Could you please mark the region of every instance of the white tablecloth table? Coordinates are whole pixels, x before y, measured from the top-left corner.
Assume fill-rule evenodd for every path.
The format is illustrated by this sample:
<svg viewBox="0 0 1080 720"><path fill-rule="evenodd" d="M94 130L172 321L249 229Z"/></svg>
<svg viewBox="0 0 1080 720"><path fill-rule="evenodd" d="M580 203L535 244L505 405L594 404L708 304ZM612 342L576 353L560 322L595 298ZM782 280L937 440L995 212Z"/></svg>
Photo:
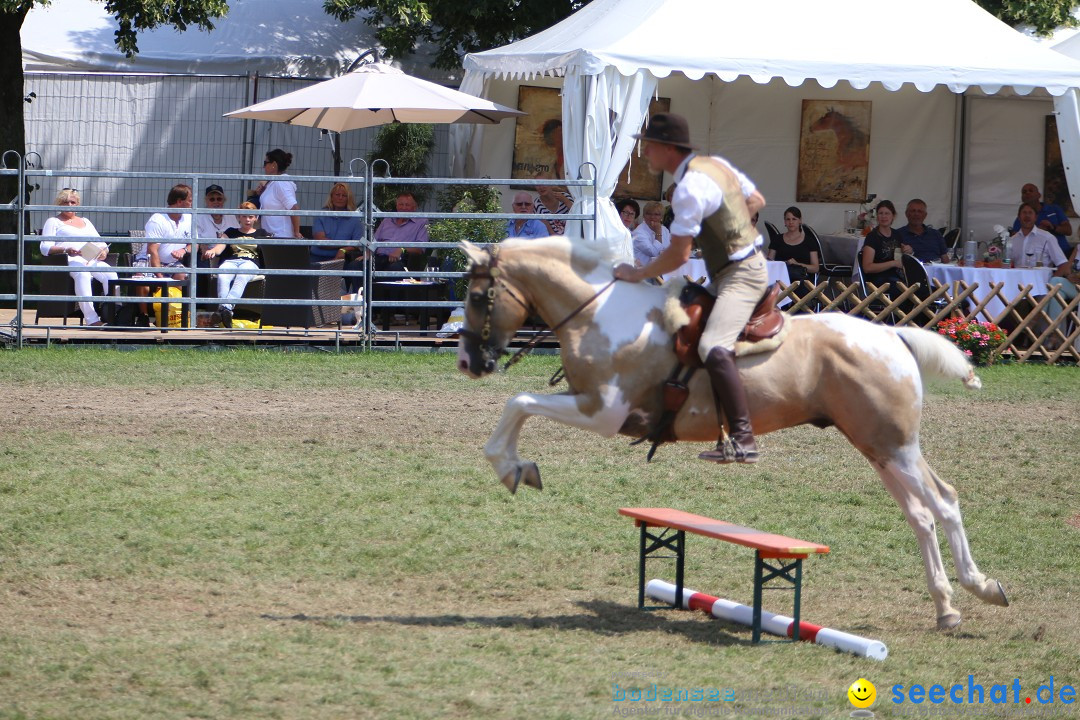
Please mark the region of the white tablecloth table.
<svg viewBox="0 0 1080 720"><path fill-rule="evenodd" d="M831 265L853 265L859 247L864 237L860 234L853 234L842 233L838 234L818 234L822 245L823 261Z"/></svg>
<svg viewBox="0 0 1080 720"><path fill-rule="evenodd" d="M1000 294L1011 302L1020 292L1020 286L1032 285L1031 296L1040 296L1046 294L1046 285L1052 274L1052 268L993 268L961 266L950 264L933 263L924 266L930 281L937 280L944 285L952 285L958 281L970 285L978 283L979 287L972 293L971 298L980 303L990 292L992 283L1003 283ZM996 296L985 306L985 312L995 319L1004 309L1002 302ZM954 294L954 290L950 290L950 295Z"/></svg>

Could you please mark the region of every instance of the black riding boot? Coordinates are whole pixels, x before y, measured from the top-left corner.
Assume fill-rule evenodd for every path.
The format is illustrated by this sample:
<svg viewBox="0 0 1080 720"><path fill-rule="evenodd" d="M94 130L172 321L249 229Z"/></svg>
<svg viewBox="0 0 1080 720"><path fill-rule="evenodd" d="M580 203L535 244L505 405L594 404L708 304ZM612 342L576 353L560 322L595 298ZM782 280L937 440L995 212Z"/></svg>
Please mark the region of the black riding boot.
<svg viewBox="0 0 1080 720"><path fill-rule="evenodd" d="M739 462L744 463L758 462L759 454L752 431L745 393L736 365L734 352L717 346L710 351L703 365L710 378L718 415L726 417L730 430L731 446L724 444L722 432L715 450L702 452L698 458L719 463Z"/></svg>

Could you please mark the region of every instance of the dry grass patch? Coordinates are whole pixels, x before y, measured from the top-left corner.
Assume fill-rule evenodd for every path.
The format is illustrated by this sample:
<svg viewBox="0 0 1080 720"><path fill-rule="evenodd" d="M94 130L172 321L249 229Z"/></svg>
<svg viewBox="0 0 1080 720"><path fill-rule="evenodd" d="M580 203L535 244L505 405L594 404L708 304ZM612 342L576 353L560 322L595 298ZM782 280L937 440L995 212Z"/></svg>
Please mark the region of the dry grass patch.
<svg viewBox="0 0 1080 720"><path fill-rule="evenodd" d="M649 466L642 450L536 419L522 436L522 454L540 463L546 490L508 496L482 458L481 447L513 390L543 390L554 363L536 358L489 382L468 383L454 373L452 357L367 356L339 357L250 354L26 352L3 357L0 374L8 401L0 411L0 718L170 718L599 717L613 714L612 682L765 692L798 686L828 696L799 710L798 717L836 717L851 711L843 692L860 675L878 684L879 698L895 683L1012 682L1034 688L1054 674L1057 683L1080 683L1080 626L1074 623L1080 552L1074 482L1077 374L1074 369L1004 368L985 372L986 392L972 395L947 386L929 389L923 434L927 460L958 489L974 556L983 571L1007 584L1013 607L987 607L956 587L965 622L956 633L937 634L915 538L869 465L835 432L802 427L764 437L765 460L755 467L719 468L696 461L697 446L666 446ZM831 544L832 554L805 563L804 618L886 641L891 658L881 665L816 647L749 643L749 631L690 613L636 611L636 530L615 509L635 505L670 506ZM752 556L749 550L691 537L686 583L705 592L749 603ZM97 362L102 381L76 388L57 378ZM744 700L725 707L732 717L748 717L764 706ZM765 606L785 613L790 596L771 592ZM890 718L891 708L880 699L874 712ZM675 705L683 715L701 703Z"/></svg>

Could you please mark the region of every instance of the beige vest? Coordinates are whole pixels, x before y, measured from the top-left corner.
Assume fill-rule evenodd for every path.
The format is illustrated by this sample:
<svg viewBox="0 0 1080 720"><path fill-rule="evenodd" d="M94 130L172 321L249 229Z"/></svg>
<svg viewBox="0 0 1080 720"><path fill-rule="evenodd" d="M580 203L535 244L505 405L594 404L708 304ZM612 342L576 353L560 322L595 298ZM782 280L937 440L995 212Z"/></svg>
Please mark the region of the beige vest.
<svg viewBox="0 0 1080 720"><path fill-rule="evenodd" d="M694 242L701 252L711 277L730 262L729 256L754 244L757 234L751 223L745 197L737 177L724 163L707 156L696 156L690 162L687 170L702 173L711 179L723 191L723 202L716 212L703 219L700 232Z"/></svg>

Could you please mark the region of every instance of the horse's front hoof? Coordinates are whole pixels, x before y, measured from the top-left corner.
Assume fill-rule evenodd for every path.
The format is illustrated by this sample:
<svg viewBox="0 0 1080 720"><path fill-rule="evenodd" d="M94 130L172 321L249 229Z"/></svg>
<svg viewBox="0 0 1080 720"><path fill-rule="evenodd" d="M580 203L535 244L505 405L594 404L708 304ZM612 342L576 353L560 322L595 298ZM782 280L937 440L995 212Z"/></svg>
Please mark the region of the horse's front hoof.
<svg viewBox="0 0 1080 720"><path fill-rule="evenodd" d="M499 479L509 491L514 495L522 478L522 473L519 465L515 470L506 474Z"/></svg>
<svg viewBox="0 0 1080 720"><path fill-rule="evenodd" d="M542 484L539 470L537 465L533 462L521 463L519 472L521 480L526 486L531 487L537 490L542 490Z"/></svg>
<svg viewBox="0 0 1080 720"><path fill-rule="evenodd" d="M987 602L1004 607L1008 607L1010 603L1007 595L1003 587L999 581L994 580L993 582L997 588L997 595L992 596Z"/></svg>
<svg viewBox="0 0 1080 720"><path fill-rule="evenodd" d="M960 613L953 611L941 616L937 620L937 628L941 631L948 631L957 628L961 623L962 619Z"/></svg>

